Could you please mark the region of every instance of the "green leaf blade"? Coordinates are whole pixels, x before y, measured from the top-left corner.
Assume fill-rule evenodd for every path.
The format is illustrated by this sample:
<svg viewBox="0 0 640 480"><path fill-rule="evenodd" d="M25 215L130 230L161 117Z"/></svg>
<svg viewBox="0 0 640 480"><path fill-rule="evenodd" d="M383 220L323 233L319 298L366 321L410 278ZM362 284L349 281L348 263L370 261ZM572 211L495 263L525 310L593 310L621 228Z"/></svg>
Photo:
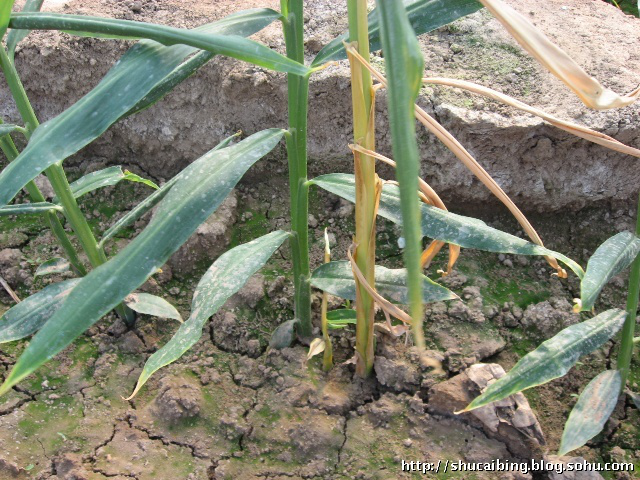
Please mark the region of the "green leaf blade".
<svg viewBox="0 0 640 480"><path fill-rule="evenodd" d="M51 212L62 211L61 207L52 203L46 202L34 202L36 203L17 204L0 207L0 217L3 216L27 214L43 214Z"/></svg>
<svg viewBox="0 0 640 480"><path fill-rule="evenodd" d="M13 61L17 44L25 38L29 34L29 30L19 29L12 29L9 33L7 37L7 49L10 57L12 61ZM24 5L22 12L38 12L41 8L44 0L27 0Z"/></svg>
<svg viewBox="0 0 640 480"><path fill-rule="evenodd" d="M310 283L315 287L333 295L350 300L355 300L356 296L355 282L349 261L333 261L322 265L313 272ZM406 269L389 269L383 266L375 265L376 291L385 298L395 303L408 304L409 300L408 290L406 284ZM434 282L427 277L423 275L421 285L423 302L432 302L459 299L456 294L444 287Z"/></svg>
<svg viewBox="0 0 640 480"><path fill-rule="evenodd" d="M619 370L607 370L595 377L584 389L570 414L565 426L558 455L563 456L572 451L583 446L591 439L601 432L606 422L615 408L620 394L622 381Z"/></svg>
<svg viewBox="0 0 640 480"><path fill-rule="evenodd" d="M410 0L404 2L410 23L416 35L429 32L452 22L464 16L474 13L482 8L482 4L475 0ZM330 42L317 54L312 63L313 67L319 66L329 61L335 61L347 58L344 48L343 41L348 41L348 34L343 34ZM370 50L375 51L381 49L379 12L376 7L368 16Z"/></svg>
<svg viewBox="0 0 640 480"><path fill-rule="evenodd" d="M589 260L585 274L581 282L581 311L587 311L591 309L605 285L616 275L628 267L640 253L640 239L629 232L621 232L605 241L594 253Z"/></svg>
<svg viewBox="0 0 640 480"><path fill-rule="evenodd" d="M51 165L62 161L96 139L114 123L140 105L151 94L156 100L176 85L166 85L167 78L197 49L186 45L163 46L153 41L142 40L127 51L94 89L69 108L56 117L40 125L34 132L26 148L0 174L0 205L6 205L26 184ZM273 19L273 15L264 17L258 11L255 21L248 21L246 15L232 16L193 30L197 35L204 36L215 34L220 38L229 33L253 34ZM20 14L32 18L57 14L28 13Z"/></svg>
<svg viewBox="0 0 640 480"><path fill-rule="evenodd" d="M35 273L34 277L40 276L44 276L54 274L63 273L70 270L71 266L68 260L64 258L57 257L46 261L39 265Z"/></svg>
<svg viewBox="0 0 640 480"><path fill-rule="evenodd" d="M72 279L47 286L38 292L12 307L0 319L0 343L4 343L22 339L38 331L53 315L60 307L74 287L79 283L80 279Z"/></svg>
<svg viewBox="0 0 640 480"><path fill-rule="evenodd" d="M285 132L279 128L259 132L230 147L207 153L180 173L176 182L160 205L157 213L147 227L121 251L114 257L82 278L63 305L36 335L17 362L0 389L1 395L63 349L88 328L122 301L124 297L141 285L164 264L167 260L219 206L249 167L274 148Z"/></svg>
<svg viewBox="0 0 640 480"><path fill-rule="evenodd" d="M181 315L173 305L163 298L147 293L132 293L125 297L124 302L127 306L136 312L161 318L165 318L177 320L181 323L183 322Z"/></svg>
<svg viewBox="0 0 640 480"><path fill-rule="evenodd" d="M427 237L458 245L464 248L470 248L497 253L504 253L524 255L551 256L558 259L564 263L581 279L584 274L582 268L575 262L562 254L534 244L523 239L490 227L480 220L455 214L421 203L420 208L422 234ZM309 182L314 184L351 202L355 202L355 183L354 176L350 174L327 174L315 178ZM402 226L402 218L399 189L396 185L385 184L382 191L378 213L381 216L397 224Z"/></svg>
<svg viewBox="0 0 640 480"><path fill-rule="evenodd" d="M616 334L623 326L627 314L623 310L611 309L596 316L584 322L573 325L563 330L552 338L544 342L535 350L524 356L507 374L490 385L480 396L475 399L466 407L465 411L469 411L500 400L526 389L540 385L566 374L579 358L592 352L599 348Z"/></svg>
<svg viewBox="0 0 640 480"><path fill-rule="evenodd" d="M190 317L180 328L168 343L151 356L146 362L132 396L134 396L147 381L156 371L178 359L201 338L203 328L206 322L231 296L239 291L254 273L259 270L282 244L289 234L283 231L276 231L245 244L240 245L226 252L218 258L203 276L195 290Z"/></svg>

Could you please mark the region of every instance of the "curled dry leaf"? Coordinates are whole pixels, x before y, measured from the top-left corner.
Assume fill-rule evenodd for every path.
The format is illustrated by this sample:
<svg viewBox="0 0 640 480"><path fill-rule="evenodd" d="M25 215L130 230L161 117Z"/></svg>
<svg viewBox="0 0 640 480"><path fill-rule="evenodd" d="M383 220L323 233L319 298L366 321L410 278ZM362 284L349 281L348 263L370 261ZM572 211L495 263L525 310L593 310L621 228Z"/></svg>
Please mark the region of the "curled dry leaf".
<svg viewBox="0 0 640 480"><path fill-rule="evenodd" d="M548 37L517 11L505 3L499 0L479 0L503 25L515 40L540 63L570 88L580 99L584 104L591 108L601 110L622 107L632 104L640 97L640 87L627 95L622 96L603 86L594 78L590 76L565 52L550 41Z"/></svg>
<svg viewBox="0 0 640 480"><path fill-rule="evenodd" d="M315 338L311 343L309 349L306 359L307 361L317 355L321 353L325 350L325 341L321 338Z"/></svg>

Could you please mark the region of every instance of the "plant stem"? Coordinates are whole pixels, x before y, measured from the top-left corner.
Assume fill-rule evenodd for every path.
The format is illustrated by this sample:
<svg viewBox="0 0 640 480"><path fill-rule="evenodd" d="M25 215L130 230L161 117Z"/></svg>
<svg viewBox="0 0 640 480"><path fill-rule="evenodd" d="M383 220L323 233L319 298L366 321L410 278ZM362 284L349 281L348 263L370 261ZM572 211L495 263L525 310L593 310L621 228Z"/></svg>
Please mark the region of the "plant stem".
<svg viewBox="0 0 640 480"><path fill-rule="evenodd" d="M48 212L44 215L54 235L57 239L65 253L72 267L77 274L81 276L86 275L86 269L78 257L76 250L69 239L56 213L52 212ZM0 148L10 162L16 159L19 154L18 150L9 136L0 139ZM44 202L45 198L35 183L31 181L25 186L32 202Z"/></svg>
<svg viewBox="0 0 640 480"><path fill-rule="evenodd" d="M287 150L289 171L291 222L294 235L291 241L295 293L294 298L296 325L298 336L305 341L312 337L310 276L308 234L308 200L307 171L307 124L309 77L288 74L288 110L290 134L287 138ZM281 7L284 18L283 27L288 57L304 65L303 20L303 0L281 0Z"/></svg>
<svg viewBox="0 0 640 480"><path fill-rule="evenodd" d="M82 213L72 192L61 162L48 167L45 172L64 210L65 215L75 233L93 268L100 266L107 261L104 251L100 248L86 219ZM26 136L28 140L39 125L39 122L24 89L14 65L9 58L4 48L0 47L0 66L4 74L10 90L27 130ZM121 303L115 310L130 326L135 318L132 311Z"/></svg>
<svg viewBox="0 0 640 480"><path fill-rule="evenodd" d="M375 229L376 185L375 160L369 156L359 153L354 153L356 193L355 215L356 227L355 241L356 245L354 257L358 267L370 286L375 285ZM350 61L351 71L354 138L355 143L369 150L375 150L375 135L372 106L373 102L371 77L369 71L361 66L358 62ZM367 377L372 371L374 358L373 339L374 301L362 285L358 284L356 292L356 373L362 377ZM363 57L368 59L370 55L369 48L367 14L367 0L348 0L349 29L350 41L357 43L357 50Z"/></svg>
<svg viewBox="0 0 640 480"><path fill-rule="evenodd" d="M630 274L628 294L626 307L627 317L622 330L621 344L617 361L617 366L620 371L622 379L622 391L626 387L626 383L628 378L633 351L635 329L640 293L640 253L632 264ZM640 199L639 197L637 216L636 235L640 237Z"/></svg>

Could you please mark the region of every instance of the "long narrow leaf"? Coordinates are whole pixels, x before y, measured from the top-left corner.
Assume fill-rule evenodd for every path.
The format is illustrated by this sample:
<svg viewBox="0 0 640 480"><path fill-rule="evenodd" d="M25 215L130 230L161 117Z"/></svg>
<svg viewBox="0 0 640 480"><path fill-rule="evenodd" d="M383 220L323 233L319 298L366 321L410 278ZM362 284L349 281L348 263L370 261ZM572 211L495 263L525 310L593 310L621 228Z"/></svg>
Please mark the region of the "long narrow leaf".
<svg viewBox="0 0 640 480"><path fill-rule="evenodd" d="M290 59L259 43L237 35L221 35L214 33L204 33L161 25L124 20L77 15L46 13L20 13L12 15L10 23L11 28L21 28L51 30L60 30L74 35L105 38L126 39L149 39L166 46L185 45L234 58L272 70L304 76L310 73L310 69L302 64Z"/></svg>
<svg viewBox="0 0 640 480"><path fill-rule="evenodd" d="M207 153L179 174L176 183L159 206L158 213L144 230L121 251L107 262L92 271L79 282L64 304L33 339L18 361L0 389L1 395L63 349L88 328L121 302L125 296L141 285L164 264L167 260L218 207L250 166L275 147L285 133L281 129L271 129L262 131L231 147Z"/></svg>
<svg viewBox="0 0 640 480"><path fill-rule="evenodd" d="M15 0L3 0L0 4L0 41L2 40L7 30L8 25L10 20L11 11Z"/></svg>
<svg viewBox="0 0 640 480"><path fill-rule="evenodd" d="M21 128L16 125L10 124L0 124L0 137L2 137L11 133Z"/></svg>
<svg viewBox="0 0 640 480"><path fill-rule="evenodd" d="M355 282L349 261L334 261L322 265L313 272L310 283L317 288L339 297L350 300L356 300ZM406 269L389 269L379 265L375 266L376 291L382 296L395 303L402 304L409 304L408 290L406 284ZM423 275L422 280L422 296L423 302L432 302L458 299L456 294Z"/></svg>
<svg viewBox="0 0 640 480"><path fill-rule="evenodd" d="M29 34L29 30L16 29L12 29L9 33L7 37L7 49L10 57L12 61L13 61L17 44L22 40ZM41 8L44 0L27 0L24 5L22 12L38 12Z"/></svg>
<svg viewBox="0 0 640 480"><path fill-rule="evenodd" d="M601 432L614 409L617 403L620 393L622 380L619 370L607 370L595 377L584 389L570 414L565 426L558 455L562 456L584 445L592 438Z"/></svg>
<svg viewBox="0 0 640 480"><path fill-rule="evenodd" d="M190 317L180 328L168 343L150 357L146 362L135 389L130 398L134 396L151 376L154 372L178 359L202 337L202 330L207 320L224 304L226 300L241 289L253 274L263 266L289 235L283 231L276 231L245 244L236 247L221 255L205 273L195 290Z"/></svg>
<svg viewBox="0 0 640 480"><path fill-rule="evenodd" d="M24 151L7 167L0 174L0 205L6 205L26 183L53 164L63 160L94 140L156 89L163 85L167 78L197 49L183 45L166 47L152 41L144 40L133 46L116 64L95 88L64 112L37 128ZM273 11L258 10L244 14L237 14L193 30L199 35L248 34L258 31L274 19ZM25 15L46 15L42 14L20 14Z"/></svg>
<svg viewBox="0 0 640 480"><path fill-rule="evenodd" d="M158 317L163 318L175 319L182 323L183 321L181 316L177 309L166 300L160 297L146 293L133 293L125 297L124 303L135 312Z"/></svg>
<svg viewBox="0 0 640 480"><path fill-rule="evenodd" d="M591 309L605 285L616 275L628 267L640 253L640 239L629 232L621 232L605 241L594 253L588 262L584 277L581 282L581 295L580 302L573 308L577 311L587 311Z"/></svg>
<svg viewBox="0 0 640 480"><path fill-rule="evenodd" d="M477 249L492 252L526 255L549 256L562 261L581 279L584 274L582 268L575 262L562 254L537 245L515 236L490 227L480 220L451 213L422 203L420 209L422 234L427 237L468 248ZM352 202L355 202L355 186L353 174L329 174L314 178L309 182ZM382 191L378 213L381 216L401 226L402 220L399 191L397 186L390 184L385 184Z"/></svg>
<svg viewBox="0 0 640 480"><path fill-rule="evenodd" d="M477 0L405 0L404 4L411 25L416 35L431 31L477 11L483 7ZM312 66L318 66L329 61L341 60L347 58L343 42L348 41L348 32L333 40L320 51L313 61ZM376 7L368 16L370 50L375 51L381 49L379 11Z"/></svg>
<svg viewBox="0 0 640 480"><path fill-rule="evenodd" d="M0 217L3 216L26 214L41 214L63 210L60 206L46 202L35 202L37 203L32 203L9 205L0 208Z"/></svg>
<svg viewBox="0 0 640 480"><path fill-rule="evenodd" d="M419 156L413 115L415 102L421 85L424 63L420 48L402 3L376 0L380 18L380 33L385 59L385 68L388 80L388 103L393 155L396 162L396 174L399 185L403 235L406 241L403 256L406 269L409 305L415 342L420 349L424 349L424 341L422 327L422 317L423 313L422 296L420 202L417 196L419 171Z"/></svg>
<svg viewBox="0 0 640 480"><path fill-rule="evenodd" d="M78 283L81 279L72 279L47 286L35 294L25 299L7 311L0 319L0 343L4 343L21 339L33 334L41 328L52 316L60 307L71 291Z"/></svg>
<svg viewBox="0 0 640 480"><path fill-rule="evenodd" d="M602 313L592 319L571 326L563 330L552 338L544 342L534 351L526 355L504 376L488 386L486 390L466 407L464 411L469 411L502 399L529 388L543 384L566 374L579 358L592 352L599 348L610 339L621 329L627 313L619 309L613 309Z"/></svg>
<svg viewBox="0 0 640 480"><path fill-rule="evenodd" d="M54 274L63 273L70 270L71 265L67 259L57 257L46 261L41 264L37 269L34 276L44 276Z"/></svg>

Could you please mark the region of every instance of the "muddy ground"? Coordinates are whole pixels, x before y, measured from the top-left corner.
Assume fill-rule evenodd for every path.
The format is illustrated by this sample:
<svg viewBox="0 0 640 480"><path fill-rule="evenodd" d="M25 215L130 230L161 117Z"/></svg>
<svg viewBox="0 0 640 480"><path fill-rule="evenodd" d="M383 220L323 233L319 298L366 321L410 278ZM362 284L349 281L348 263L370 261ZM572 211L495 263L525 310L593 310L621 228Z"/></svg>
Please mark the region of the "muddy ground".
<svg viewBox="0 0 640 480"><path fill-rule="evenodd" d="M400 472L401 461L481 460L539 458L557 451L562 427L581 387L607 364L613 343L585 359L564 378L524 393L540 424L509 432L492 432L476 418L452 415L454 399L469 394L455 386L465 368L478 362L495 363L507 369L544 338L579 320L569 306L579 287L575 278L558 281L542 259L464 252L454 274L444 280L464 301L429 304L425 318L425 330L433 356L441 360L447 373L439 376L419 367L414 350L402 340L378 336L375 375L364 382L356 377L351 363L355 332L343 329L332 333L337 366L325 375L317 358L305 363L306 349L299 344L281 351L266 350L271 331L292 314L289 252L286 246L208 323L201 341L179 361L156 374L135 399L126 402L147 357L168 340L178 325L173 321L142 316L132 330L111 315L103 320L0 401L0 478L32 479L228 479L289 478L363 479L422 478ZM193 256L184 256L181 263L169 265L142 288L170 300L187 316L193 287L212 259L197 255L199 244L213 249L240 243L287 224L287 201L277 194L285 187L275 181L258 185L242 183L227 203L225 216L214 217L216 236L207 243L197 235L191 241ZM31 216L28 220L3 217L0 262L3 273L22 297L59 278L43 277L31 282L36 265L56 254L44 224ZM584 264L598 243L615 231L631 228L631 211L587 211L565 218L533 218L551 248L559 249ZM625 398L602 435L575 453L593 461L626 459L640 466L638 412ZM312 190L313 264L320 264L322 230L329 227L335 258L344 257L353 225L351 206L326 193ZM120 184L82 198L82 205L97 230L103 230L147 192L142 186ZM399 266L398 229L383 220L379 223L378 261L389 266ZM605 290L597 309L623 305L625 278L620 276ZM13 342L0 349L0 371L6 372L24 347L24 342ZM498 209L484 213L494 227L517 231L511 219ZM544 478L548 477L466 474L435 475L430 478ZM631 385L638 391L640 366L635 364ZM442 257L429 270L434 279L446 260ZM2 310L13 304L7 294L0 292ZM144 220L122 235L131 236L144 226ZM110 247L115 251L127 238L118 238ZM529 412L527 404L516 407L521 414ZM333 308L341 305L340 299L332 299ZM530 431L543 433L534 440Z"/></svg>

